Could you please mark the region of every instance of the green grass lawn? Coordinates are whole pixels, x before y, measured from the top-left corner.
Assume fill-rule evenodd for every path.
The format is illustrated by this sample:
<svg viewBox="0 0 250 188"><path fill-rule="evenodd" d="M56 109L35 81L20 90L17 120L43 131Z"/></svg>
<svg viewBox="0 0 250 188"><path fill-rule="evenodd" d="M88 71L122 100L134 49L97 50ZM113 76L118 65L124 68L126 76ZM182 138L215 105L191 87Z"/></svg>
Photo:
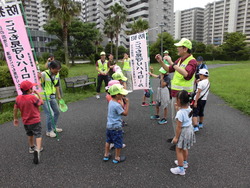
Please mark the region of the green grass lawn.
<svg viewBox="0 0 250 188"><path fill-rule="evenodd" d="M215 94L223 98L230 105L250 115L250 85L248 81L250 77L250 61L240 62L234 62L230 62L237 65L222 67L214 69L210 69L211 91ZM66 90L64 80L61 80L63 91L63 98L67 104L74 101L83 100L96 94L96 89L93 85L84 87L84 89L76 88L74 93L71 89ZM95 65L91 64L77 64L69 69L69 77L77 76L86 74L90 77L97 77L97 73L95 69ZM3 104L3 109L0 113L0 124L9 121L13 121L13 107L14 103ZM160 66L157 62L150 65L154 68L154 73L158 75ZM216 63L213 62L212 64L218 64L229 63L222 61L216 61ZM103 86L101 92L105 92ZM211 64L210 61L206 63Z"/></svg>
<svg viewBox="0 0 250 188"><path fill-rule="evenodd" d="M250 60L246 61L225 61L215 60L213 61L206 61L206 64L210 65L213 64L250 64Z"/></svg>
<svg viewBox="0 0 250 188"><path fill-rule="evenodd" d="M231 106L236 108L240 110L246 114L250 115L250 86L249 82L250 74L249 69L250 71L250 63L248 64L240 64L229 66L221 67L214 69L210 69L210 76L209 78L211 82L211 88L210 90L215 94L219 96L223 99Z"/></svg>

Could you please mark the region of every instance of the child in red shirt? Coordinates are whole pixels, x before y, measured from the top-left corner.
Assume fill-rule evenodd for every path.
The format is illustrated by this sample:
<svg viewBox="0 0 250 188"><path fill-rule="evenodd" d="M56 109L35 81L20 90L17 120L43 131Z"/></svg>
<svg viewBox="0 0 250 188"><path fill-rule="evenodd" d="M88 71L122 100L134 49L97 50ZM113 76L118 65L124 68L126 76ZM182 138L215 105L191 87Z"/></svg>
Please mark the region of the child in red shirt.
<svg viewBox="0 0 250 188"><path fill-rule="evenodd" d="M17 126L19 125L17 113L18 115L18 109L20 110L22 119L26 133L28 137L29 149L29 153L34 153L34 157L33 162L36 164L38 164L40 160L40 151L42 150L41 143L42 143L41 130L42 129L41 124L39 106L43 104L43 101L40 94L37 91L33 90L33 86L37 84L35 84L28 81L23 81L20 86L21 91L22 90L23 94L16 97L16 102L14 106L14 125ZM34 136L36 139L36 147L34 144ZM32 94L34 92L37 96L33 94Z"/></svg>

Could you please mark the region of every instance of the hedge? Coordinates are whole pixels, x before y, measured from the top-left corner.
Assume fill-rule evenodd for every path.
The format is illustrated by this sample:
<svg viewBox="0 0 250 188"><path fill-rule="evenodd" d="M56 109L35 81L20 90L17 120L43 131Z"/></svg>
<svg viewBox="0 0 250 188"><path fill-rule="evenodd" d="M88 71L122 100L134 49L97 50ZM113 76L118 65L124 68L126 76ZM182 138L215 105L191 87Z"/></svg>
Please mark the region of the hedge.
<svg viewBox="0 0 250 188"><path fill-rule="evenodd" d="M14 86L14 84L9 70L8 66L0 66L0 88L3 87ZM60 73L60 78L62 79L68 76L69 70L67 66L63 65L62 66ZM41 71L44 71L45 69L44 65L41 65L39 66Z"/></svg>

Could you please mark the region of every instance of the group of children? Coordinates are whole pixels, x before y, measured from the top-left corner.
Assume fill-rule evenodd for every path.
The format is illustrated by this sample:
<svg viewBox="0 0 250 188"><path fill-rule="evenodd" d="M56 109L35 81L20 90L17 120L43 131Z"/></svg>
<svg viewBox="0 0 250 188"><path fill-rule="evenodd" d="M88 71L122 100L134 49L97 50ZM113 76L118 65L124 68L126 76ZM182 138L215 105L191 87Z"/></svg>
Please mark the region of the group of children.
<svg viewBox="0 0 250 188"><path fill-rule="evenodd" d="M178 92L176 104L177 112L175 119L176 119L177 125L174 139L173 137L172 143L176 144L176 152L177 158L174 162L178 167L169 169L174 174L185 175L185 170L188 166L187 158L188 156L188 149L192 146L195 141L195 137L194 133L197 128L203 128L204 112L206 101L210 86L208 79L209 74L207 69L199 69L199 81L197 78L197 87L194 98L193 107L193 111L190 107L190 96L188 92L184 90ZM115 150L115 156L112 163L120 163L125 161L126 157L121 154L121 149L126 146L123 142L123 122L121 116L127 116L129 111L129 99L125 96L129 93L126 89L126 78L121 71L115 71L112 76L113 80L111 80L106 88L107 93L106 98L108 102L108 111L106 131L106 136L105 151L103 161L109 161L111 157L110 149L114 146ZM29 147L29 153L34 153L33 163L38 164L40 160L40 152L43 150L42 145L40 115L39 106L45 106L41 94L34 90L33 89L34 84L28 81L23 81L20 86L23 94L18 96L14 107L14 125L18 127L18 122L17 113L19 108L20 110L25 130L28 137ZM171 81L167 72L162 67L159 71L161 75L157 75L150 72L149 74L154 77L160 79L160 83L157 89L156 106L156 114L150 117L152 119L157 119L159 124L167 124L167 110L170 99L170 94L169 90ZM55 97L55 93L57 92L57 81L55 84L55 81L60 70L60 66L54 67L53 62L49 67L49 71L43 73L42 76L43 83L50 78L50 85L44 85L44 88L49 96L48 104L50 109L54 110L54 116L56 116L56 109L58 109ZM47 130L46 135L49 136L54 137L53 133L62 131L60 129L52 126L51 118L47 117ZM163 118L160 120L160 107L163 107ZM55 125L58 117L54 117ZM52 73L53 79L48 75Z"/></svg>
<svg viewBox="0 0 250 188"><path fill-rule="evenodd" d="M188 151L195 141L195 133L197 128L203 128L204 110L210 85L208 78L209 74L207 69L202 68L197 70L199 77L196 81L197 84L192 109L190 106L190 93L184 90L179 91L176 98L176 109L177 113L175 117L177 125L175 132L175 136L172 140L172 143L176 145L176 153L177 159L173 162L178 166L169 170L174 174L185 175L186 171L188 167ZM119 157L123 143L121 131L122 127L121 118L121 115L127 115L128 107L124 108L121 95L129 93L125 91L120 84L120 89L117 89L117 81L113 86L109 87L108 92L112 97L112 103L109 103L108 112L108 118L107 129L106 134L107 138L105 146L105 152L103 160L107 161L111 158L110 149L110 144L114 143L116 149L114 163L119 163L125 161L126 157L122 156ZM150 75L156 78L160 78L160 84L157 89L156 106L156 115L151 116L151 119L157 119L159 124L167 124L167 109L170 102L170 87L171 81L167 72L162 67L159 71L160 75L153 74L152 72L149 72ZM121 120L114 123L114 127L110 127L110 123L115 117ZM152 96L152 89L147 91L145 91L145 97L148 97ZM160 121L160 105L163 109L163 117ZM119 79L121 80L123 76L121 74ZM147 96L146 95L147 92L151 92ZM116 105L112 104L116 101ZM199 118L199 125L198 122L198 116ZM113 78L117 78L115 75ZM164 55L168 55L167 53ZM123 78L125 81L127 80ZM115 90L116 92L112 92Z"/></svg>

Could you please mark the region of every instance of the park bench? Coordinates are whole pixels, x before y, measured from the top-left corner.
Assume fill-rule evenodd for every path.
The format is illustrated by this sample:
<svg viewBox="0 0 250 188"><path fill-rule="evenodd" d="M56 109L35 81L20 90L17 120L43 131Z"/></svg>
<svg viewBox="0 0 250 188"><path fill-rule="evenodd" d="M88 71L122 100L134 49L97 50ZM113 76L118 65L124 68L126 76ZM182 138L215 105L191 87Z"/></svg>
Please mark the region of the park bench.
<svg viewBox="0 0 250 188"><path fill-rule="evenodd" d="M69 88L73 88L73 92L75 88L80 88L78 87L82 88L86 86L94 84L96 87L96 78L92 77L88 77L88 75L81 75L83 76L70 77L64 78L65 83L66 87L66 89Z"/></svg>
<svg viewBox="0 0 250 188"><path fill-rule="evenodd" d="M0 112L2 109L2 104L12 102L14 102L17 96L17 92L15 86L12 86L8 87L0 88Z"/></svg>

